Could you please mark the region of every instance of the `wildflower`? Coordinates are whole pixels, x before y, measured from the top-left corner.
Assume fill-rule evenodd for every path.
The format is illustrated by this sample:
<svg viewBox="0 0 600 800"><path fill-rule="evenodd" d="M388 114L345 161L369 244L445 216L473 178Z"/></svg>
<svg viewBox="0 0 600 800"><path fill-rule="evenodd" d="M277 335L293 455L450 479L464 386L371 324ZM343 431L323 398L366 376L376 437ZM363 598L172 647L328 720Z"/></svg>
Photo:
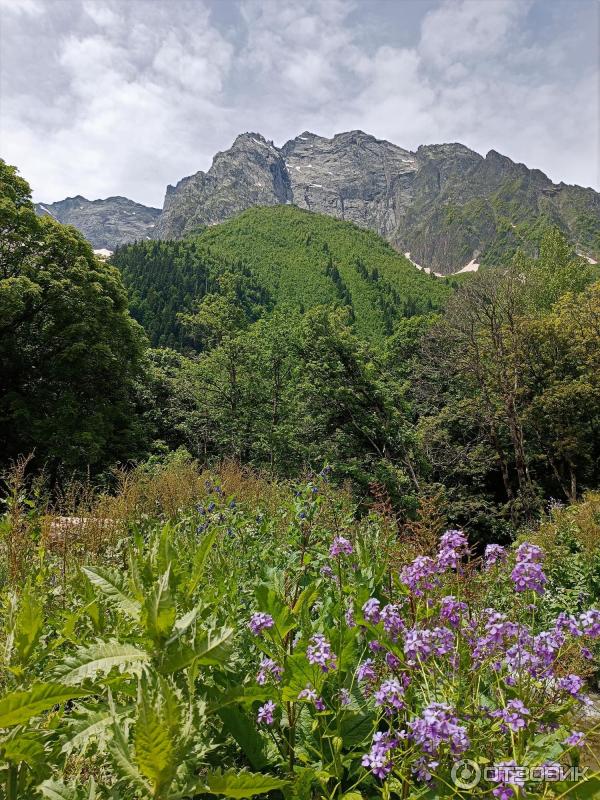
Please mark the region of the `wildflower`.
<svg viewBox="0 0 600 800"><path fill-rule="evenodd" d="M516 592L522 592L528 590L532 590L542 595L544 585L547 580L540 563L543 558L543 551L538 547L529 543L524 543L517 548L516 565L511 574L511 578L514 582Z"/></svg>
<svg viewBox="0 0 600 800"><path fill-rule="evenodd" d="M371 651L371 652L376 653L384 649L382 645L380 644L378 640L374 639L374 640L369 641L368 646Z"/></svg>
<svg viewBox="0 0 600 800"><path fill-rule="evenodd" d="M506 549L498 544L490 544L486 546L484 553L484 561L485 569L489 569L499 562L501 563L507 560L507 556Z"/></svg>
<svg viewBox="0 0 600 800"><path fill-rule="evenodd" d="M432 632L432 641L434 652L438 655L445 655L451 652L454 648L454 636L451 630L445 627L435 627Z"/></svg>
<svg viewBox="0 0 600 800"><path fill-rule="evenodd" d="M380 687L375 693L375 705L383 708L386 714L392 714L394 710L400 710L404 705L403 698L404 692L404 688L396 678L391 679L383 682Z"/></svg>
<svg viewBox="0 0 600 800"><path fill-rule="evenodd" d="M393 670L397 669L400 665L400 659L394 654L388 651L385 656L385 661L389 668Z"/></svg>
<svg viewBox="0 0 600 800"><path fill-rule="evenodd" d="M509 786L503 783L501 783L492 790L492 794L499 800L510 800L514 795L514 790Z"/></svg>
<svg viewBox="0 0 600 800"><path fill-rule="evenodd" d="M516 554L517 562L525 562L540 563L544 557L544 553L542 549L537 546L527 542L523 542L517 549Z"/></svg>
<svg viewBox="0 0 600 800"><path fill-rule="evenodd" d="M261 612L255 612L252 616L248 624L250 629L255 636L259 634L261 631L272 628L274 625L274 621L271 615Z"/></svg>
<svg viewBox="0 0 600 800"><path fill-rule="evenodd" d="M306 652L309 663L318 665L324 673L336 668L337 664L336 657L331 648L330 644L322 634L314 634L311 638L309 645Z"/></svg>
<svg viewBox="0 0 600 800"><path fill-rule="evenodd" d="M449 744L453 754L459 754L464 752L469 748L470 744L465 727L460 724L451 707L444 703L432 703L423 710L422 716L409 723L410 736L417 745L427 754L436 755L440 747L445 743Z"/></svg>
<svg viewBox="0 0 600 800"><path fill-rule="evenodd" d="M457 569L462 559L469 551L467 538L462 531L454 530L450 530L443 534L440 540L440 549L437 559L438 566L440 570L450 569Z"/></svg>
<svg viewBox="0 0 600 800"><path fill-rule="evenodd" d="M375 598L371 598L366 601L362 607L363 614L366 621L373 624L377 624L380 619L380 601Z"/></svg>
<svg viewBox="0 0 600 800"><path fill-rule="evenodd" d="M320 570L321 575L326 578L332 578L334 577L334 573L332 569L329 565L323 565Z"/></svg>
<svg viewBox="0 0 600 800"><path fill-rule="evenodd" d="M400 580L411 589L416 596L422 596L424 590L433 589L437 581L438 566L434 560L426 556L418 556L414 561L404 567L400 573Z"/></svg>
<svg viewBox="0 0 600 800"><path fill-rule="evenodd" d="M331 558L337 557L343 554L348 555L352 554L353 550L353 546L349 540L342 536L336 536L334 539L330 548L329 554Z"/></svg>
<svg viewBox="0 0 600 800"><path fill-rule="evenodd" d="M269 658L261 658L260 667L256 680L259 685L265 685L265 684L270 676L277 682L279 682L283 673L283 669L273 660Z"/></svg>
<svg viewBox="0 0 600 800"><path fill-rule="evenodd" d="M298 700L305 700L314 704L316 710L320 711L324 711L326 707L324 702L322 698L318 696L316 691L312 687L310 684L307 684L305 689L301 690L298 696Z"/></svg>
<svg viewBox="0 0 600 800"><path fill-rule="evenodd" d="M446 620L454 627L458 627L460 623L460 619L461 615L466 613L468 609L465 603L457 600L454 596L450 595L442 597L439 616L441 620Z"/></svg>
<svg viewBox="0 0 600 800"><path fill-rule="evenodd" d="M259 724L263 723L267 725L272 725L274 722L274 716L275 704L271 699L263 705L259 707L257 718L257 721Z"/></svg>
<svg viewBox="0 0 600 800"><path fill-rule="evenodd" d="M432 640L433 638L431 630L412 628L406 632L404 640L404 651L408 663L412 665L416 664L420 660L425 660L433 653Z"/></svg>
<svg viewBox="0 0 600 800"><path fill-rule="evenodd" d="M356 626L352 604L347 609L345 613L345 620L346 624L350 629Z"/></svg>
<svg viewBox="0 0 600 800"><path fill-rule="evenodd" d="M406 629L399 612L399 607L395 604L387 604L381 611L380 618L383 623L384 630L389 634L393 641L396 641L399 633Z"/></svg>
<svg viewBox="0 0 600 800"><path fill-rule="evenodd" d="M585 634L593 638L597 638L600 637L600 610L592 608L584 612L580 615L580 623Z"/></svg>
<svg viewBox="0 0 600 800"><path fill-rule="evenodd" d="M575 697L579 697L581 690L585 684L582 678L575 674L571 674L565 677L564 677L559 680L559 687L570 694Z"/></svg>
<svg viewBox="0 0 600 800"><path fill-rule="evenodd" d="M521 700L517 699L510 700L504 709L499 709L491 713L491 717L496 717L501 719L503 723L501 727L505 729L509 729L516 733L525 728L527 724L525 717L530 714L529 710L525 707Z"/></svg>
<svg viewBox="0 0 600 800"><path fill-rule="evenodd" d="M375 681L377 678L377 673L373 667L373 663L372 659L367 659L359 665L356 671L356 675L357 681L361 682L368 681Z"/></svg>
<svg viewBox="0 0 600 800"><path fill-rule="evenodd" d="M339 702L341 706L346 706L351 704L351 698L349 690L343 687L339 692L338 697Z"/></svg>
<svg viewBox="0 0 600 800"><path fill-rule="evenodd" d="M361 762L362 766L370 769L373 775L378 778L383 779L390 773L394 765L391 752L398 745L398 741L394 738L390 732L385 733L378 731L373 736L371 749L369 753L364 755Z"/></svg>
<svg viewBox="0 0 600 800"><path fill-rule="evenodd" d="M562 743L570 747L572 746L583 747L585 744L585 734L581 732L576 731L572 731L570 735Z"/></svg>
<svg viewBox="0 0 600 800"><path fill-rule="evenodd" d="M578 637L582 635L582 631L580 626L575 617L564 612L560 612L555 621L555 629L558 631L568 631L571 635Z"/></svg>

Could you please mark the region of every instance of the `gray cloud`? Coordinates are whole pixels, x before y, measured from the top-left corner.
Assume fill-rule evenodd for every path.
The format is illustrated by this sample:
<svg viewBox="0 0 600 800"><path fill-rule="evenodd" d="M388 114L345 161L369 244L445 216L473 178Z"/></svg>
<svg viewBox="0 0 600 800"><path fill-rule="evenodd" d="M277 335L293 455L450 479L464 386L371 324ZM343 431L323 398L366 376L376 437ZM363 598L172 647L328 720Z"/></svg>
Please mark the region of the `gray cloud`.
<svg viewBox="0 0 600 800"><path fill-rule="evenodd" d="M0 0L0 148L3 158L18 165L39 199L48 201L79 193L91 198L117 194L161 206L165 185L208 165L215 151L228 147L239 131L256 130L280 143L306 129L325 135L357 127L411 149L428 142L459 141L483 153L493 148L561 180L599 187L598 158L599 5L593 0L354 0L163 0Z"/></svg>

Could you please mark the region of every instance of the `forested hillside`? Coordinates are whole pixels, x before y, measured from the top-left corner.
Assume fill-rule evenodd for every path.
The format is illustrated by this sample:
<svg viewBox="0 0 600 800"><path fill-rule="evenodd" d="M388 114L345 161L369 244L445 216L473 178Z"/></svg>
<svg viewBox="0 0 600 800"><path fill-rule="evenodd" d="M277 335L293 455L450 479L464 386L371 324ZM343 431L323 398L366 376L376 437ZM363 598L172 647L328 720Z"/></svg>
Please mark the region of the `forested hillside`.
<svg viewBox="0 0 600 800"><path fill-rule="evenodd" d="M450 290L449 282L422 273L377 235L351 224L289 206L275 206L248 210L229 222L205 229L198 236L182 242L142 242L118 248L111 261L119 268L130 291L132 313L143 324L156 346L182 346L184 335L176 316L178 312L190 310L193 302L214 289L216 279L227 270L244 274L261 294L265 306L286 307L302 311L322 304L347 307L357 333L373 340L391 334L395 322L402 318L429 312L440 307Z"/></svg>

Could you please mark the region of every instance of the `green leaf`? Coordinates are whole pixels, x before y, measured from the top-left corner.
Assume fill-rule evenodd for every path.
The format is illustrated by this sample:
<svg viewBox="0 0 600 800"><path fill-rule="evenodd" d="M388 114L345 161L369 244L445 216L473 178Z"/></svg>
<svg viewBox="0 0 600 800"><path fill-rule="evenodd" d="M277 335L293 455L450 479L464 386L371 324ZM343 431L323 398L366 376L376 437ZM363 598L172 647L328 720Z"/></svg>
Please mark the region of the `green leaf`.
<svg viewBox="0 0 600 800"><path fill-rule="evenodd" d="M112 758L115 771L123 780L136 789L141 791L143 796L148 796L151 794L149 785L144 779L135 763L130 750L129 745L122 730L115 720L112 730L113 736L109 748Z"/></svg>
<svg viewBox="0 0 600 800"><path fill-rule="evenodd" d="M51 779L43 782L38 788L42 795L49 800L82 800L83 795L78 790L75 785L67 785L60 781Z"/></svg>
<svg viewBox="0 0 600 800"><path fill-rule="evenodd" d="M116 718L108 710L94 711L90 710L85 713L73 712L67 720L69 735L68 740L64 743L61 751L67 755L76 750L80 752L84 751L88 743L93 739L96 744L101 749L107 737L107 733ZM123 711L123 716L129 711L131 707L126 707Z"/></svg>
<svg viewBox="0 0 600 800"><path fill-rule="evenodd" d="M266 612L272 616L274 620L278 635L283 639L288 632L295 626L296 622L294 615L281 596L267 584L263 583L256 588L255 593L260 611Z"/></svg>
<svg viewBox="0 0 600 800"><path fill-rule="evenodd" d="M164 704L148 687L144 681L141 686L134 736L135 759L142 775L150 781L157 796L160 789L171 784L178 765L177 752L173 737L180 725L180 715L175 703ZM165 712L173 711L173 719L167 719Z"/></svg>
<svg viewBox="0 0 600 800"><path fill-rule="evenodd" d="M145 599L142 616L143 623L150 637L157 643L167 639L173 628L176 617L176 608L169 588L170 568L168 568L165 573L161 576L152 590Z"/></svg>
<svg viewBox="0 0 600 800"><path fill-rule="evenodd" d="M99 590L107 600L136 622L140 620L141 611L141 607L140 603L126 593L125 583L121 575L115 571L99 567L83 567L82 570L94 587Z"/></svg>
<svg viewBox="0 0 600 800"><path fill-rule="evenodd" d="M46 754L44 749L43 740L40 735L39 731L29 731L19 735L5 739L2 743L3 759L14 764L25 762L34 770L37 764L39 766L46 763Z"/></svg>
<svg viewBox="0 0 600 800"><path fill-rule="evenodd" d="M290 782L265 775L246 772L231 771L226 772L216 771L207 775L204 780L206 785L202 789L205 793L218 795L222 795L228 798L252 798L257 795L285 787Z"/></svg>
<svg viewBox="0 0 600 800"><path fill-rule="evenodd" d="M28 586L19 597L14 628L14 646L20 665L26 664L40 636L43 625L43 604L40 597L34 595L32 588Z"/></svg>
<svg viewBox="0 0 600 800"><path fill-rule="evenodd" d="M166 647L160 667L160 672L165 675L174 673L185 668L194 662L203 665L218 665L228 660L232 643L233 629L229 628L223 628L216 631L198 633L193 645L184 644L179 639Z"/></svg>
<svg viewBox="0 0 600 800"><path fill-rule="evenodd" d="M203 537L196 551L194 558L194 562L188 584L187 589L188 598L192 596L203 576L205 564L216 537L218 533L218 529L214 529Z"/></svg>
<svg viewBox="0 0 600 800"><path fill-rule="evenodd" d="M41 683L32 686L29 690L12 692L0 699L0 728L6 728L27 722L30 718L50 709L54 706L75 698L84 696L90 692L59 683Z"/></svg>
<svg viewBox="0 0 600 800"><path fill-rule="evenodd" d="M108 642L99 642L88 647L80 647L75 655L66 659L64 663L57 668L56 673L63 683L70 684L80 683L89 678L94 678L99 674L108 674L115 666L122 672L128 672L132 674L139 674L142 668L149 660L148 653L128 644L124 644L114 641Z"/></svg>
<svg viewBox="0 0 600 800"><path fill-rule="evenodd" d="M259 770L269 765L269 760L266 753L265 741L257 731L255 720L251 720L237 706L229 706L218 709L218 713L223 723L225 729L236 741L246 756L252 768Z"/></svg>

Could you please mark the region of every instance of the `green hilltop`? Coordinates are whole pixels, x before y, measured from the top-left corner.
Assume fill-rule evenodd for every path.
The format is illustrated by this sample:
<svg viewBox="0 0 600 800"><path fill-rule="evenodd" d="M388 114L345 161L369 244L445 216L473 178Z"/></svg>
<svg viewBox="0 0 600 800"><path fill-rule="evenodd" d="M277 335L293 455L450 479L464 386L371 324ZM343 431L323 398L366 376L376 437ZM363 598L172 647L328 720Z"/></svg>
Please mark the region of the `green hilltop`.
<svg viewBox="0 0 600 800"><path fill-rule="evenodd" d="M451 281L420 272L377 234L349 223L287 205L251 208L225 223L203 229L187 240L139 242L118 249L111 260L121 271L130 293L132 312L146 329L154 345L180 347L185 337L176 316L209 292L217 290L219 276L226 272L242 272L251 284L251 313L256 316L257 306L274 307L288 306L303 311L320 304L346 306L357 333L369 339L378 339L390 333L398 319L428 312L441 307L452 288Z"/></svg>

